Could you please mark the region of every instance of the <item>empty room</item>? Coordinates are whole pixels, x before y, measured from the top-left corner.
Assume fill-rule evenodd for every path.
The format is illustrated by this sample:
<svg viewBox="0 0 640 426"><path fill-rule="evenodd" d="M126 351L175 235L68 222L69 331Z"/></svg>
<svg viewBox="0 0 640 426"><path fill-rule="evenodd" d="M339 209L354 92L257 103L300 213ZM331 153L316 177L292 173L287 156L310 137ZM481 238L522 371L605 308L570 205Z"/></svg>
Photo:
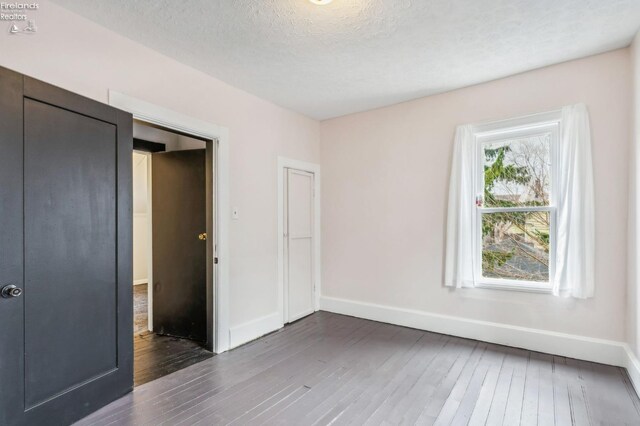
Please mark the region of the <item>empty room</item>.
<svg viewBox="0 0 640 426"><path fill-rule="evenodd" d="M0 3L0 426L147 425L640 425L640 0L187 0L180 2L141 0L45 0Z"/></svg>

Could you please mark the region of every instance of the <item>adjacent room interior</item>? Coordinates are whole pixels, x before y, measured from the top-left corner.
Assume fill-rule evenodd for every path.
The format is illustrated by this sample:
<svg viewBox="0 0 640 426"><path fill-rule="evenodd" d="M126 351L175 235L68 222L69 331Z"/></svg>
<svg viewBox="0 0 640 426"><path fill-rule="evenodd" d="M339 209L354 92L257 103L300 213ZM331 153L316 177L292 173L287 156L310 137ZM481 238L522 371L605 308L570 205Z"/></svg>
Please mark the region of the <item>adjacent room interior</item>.
<svg viewBox="0 0 640 426"><path fill-rule="evenodd" d="M133 186L133 273L134 339L134 385L138 386L213 356L207 334L208 329L207 298L207 180L212 181L214 170L206 164L207 142L156 127L137 120L133 126L132 182Z"/></svg>
<svg viewBox="0 0 640 426"><path fill-rule="evenodd" d="M0 196L0 425L191 424L368 425L640 425L640 1L368 0L191 1L179 3L121 0L44 0L35 4L1 3L0 13Z"/></svg>

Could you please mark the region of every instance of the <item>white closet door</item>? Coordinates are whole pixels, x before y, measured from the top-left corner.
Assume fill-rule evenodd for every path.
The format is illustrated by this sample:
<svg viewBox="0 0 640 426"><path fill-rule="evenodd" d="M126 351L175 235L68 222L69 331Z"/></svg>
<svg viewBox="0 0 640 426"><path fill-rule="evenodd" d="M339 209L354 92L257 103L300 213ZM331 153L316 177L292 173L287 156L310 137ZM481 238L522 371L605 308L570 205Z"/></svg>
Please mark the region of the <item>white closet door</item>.
<svg viewBox="0 0 640 426"><path fill-rule="evenodd" d="M314 243L314 174L292 169L286 169L285 198L285 317L289 323L314 312L314 255L313 251Z"/></svg>

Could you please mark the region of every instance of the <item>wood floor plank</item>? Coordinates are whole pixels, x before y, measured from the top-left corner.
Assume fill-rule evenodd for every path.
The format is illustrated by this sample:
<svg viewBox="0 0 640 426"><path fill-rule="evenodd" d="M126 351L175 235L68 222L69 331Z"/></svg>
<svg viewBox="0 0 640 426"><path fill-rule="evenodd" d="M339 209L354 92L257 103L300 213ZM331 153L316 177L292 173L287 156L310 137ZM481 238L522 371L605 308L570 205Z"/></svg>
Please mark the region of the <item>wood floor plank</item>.
<svg viewBox="0 0 640 426"><path fill-rule="evenodd" d="M477 346L477 342L448 337L444 346L434 358L416 386L416 395L406 408L401 423L407 424L424 423L433 423L450 393L469 358Z"/></svg>
<svg viewBox="0 0 640 426"><path fill-rule="evenodd" d="M517 350L515 355L516 359L513 371L503 422L504 425L516 425L520 424L522 413L527 368L529 361L529 352L521 350Z"/></svg>
<svg viewBox="0 0 640 426"><path fill-rule="evenodd" d="M415 359L420 347L419 343L423 335L419 334L413 334L407 344L402 347L402 350L390 351L391 355L370 377L369 389L377 389L374 394L370 392L366 398L360 398L361 403L366 401L368 403L359 405L362 408L356 408L359 412L353 421L359 424L365 423L380 410L385 401L389 399L396 389L402 382L405 376L405 371L410 362Z"/></svg>
<svg viewBox="0 0 640 426"><path fill-rule="evenodd" d="M77 425L258 425L394 425L403 424L518 425L522 424L559 425L640 424L640 402L624 370L617 368L475 341L323 312L319 312L286 327L280 331L135 388L134 392L80 421ZM193 356L172 352L168 344L169 358L158 363L164 368L178 361L195 361ZM153 342L148 336L139 356L153 354ZM142 370L143 374L151 374L151 368Z"/></svg>
<svg viewBox="0 0 640 426"><path fill-rule="evenodd" d="M416 383L430 358L428 354L429 348L432 348L434 343L432 339L425 338L423 334L417 343L410 351L402 367L396 368L392 378L390 379L377 399L370 404L374 408L364 424L375 425L382 423L391 419L393 410L413 391Z"/></svg>
<svg viewBox="0 0 640 426"><path fill-rule="evenodd" d="M480 342L475 348L471 358L468 361L450 393L444 403L434 423L437 425L449 425L453 420L464 396L471 382L475 372L488 346L486 343ZM486 373L486 368L479 373L481 374Z"/></svg>
<svg viewBox="0 0 640 426"><path fill-rule="evenodd" d="M553 425L555 424L554 402L553 387L553 358L551 355L533 352L532 355L538 362L539 369L538 400L538 417L538 424Z"/></svg>
<svg viewBox="0 0 640 426"><path fill-rule="evenodd" d="M422 402L419 397L423 396L422 390L434 389L428 386L426 381L431 375L433 370L430 367L442 351L446 344L449 340L448 336L440 335L434 335L429 339L423 339L424 344L418 356L418 362L414 363L415 367L410 369L407 373L405 383L398 387L393 398L389 398L381 409L381 413L386 412L385 417L385 421L395 424L402 423L410 408L415 405L421 406Z"/></svg>
<svg viewBox="0 0 640 426"><path fill-rule="evenodd" d="M553 356L553 387L554 409L554 417L556 426L567 426L572 424L571 409L569 394L568 377L566 366L566 359L562 357Z"/></svg>
<svg viewBox="0 0 640 426"><path fill-rule="evenodd" d="M517 353L515 349L511 348L506 348L506 355L497 378L489 412L486 419L486 424L491 425L501 425L504 419L508 398L517 358Z"/></svg>
<svg viewBox="0 0 640 426"><path fill-rule="evenodd" d="M578 425L591 425L595 423L591 420L590 411L588 405L588 401L586 397L586 386L582 371L581 371L578 360L566 359L568 377L569 397L573 424Z"/></svg>
<svg viewBox="0 0 640 426"><path fill-rule="evenodd" d="M533 353L530 353L527 365L524 390L523 394L522 411L520 419L520 425L525 426L533 426L538 424L538 409L540 369L540 363Z"/></svg>
<svg viewBox="0 0 640 426"><path fill-rule="evenodd" d="M486 424L491 407L493 403L500 373L507 355L507 350L503 347L493 346L491 352L491 356L487 358L488 363L486 375L485 375L472 410L470 413L459 410L454 419L454 424L463 422L463 424L476 425L482 425Z"/></svg>
<svg viewBox="0 0 640 426"><path fill-rule="evenodd" d="M444 376L435 375L437 382L432 392L429 392L425 397L422 409L416 421L419 424L431 424L435 423L439 415L452 396L454 390L458 385L460 377L468 367L469 362L473 362L483 350L483 346L479 347L479 342L471 341L465 341L460 339L454 338L455 346L450 347L456 354L460 352L460 348L467 348L463 351L463 355L454 357L450 353L444 355L449 355L447 360L443 365Z"/></svg>

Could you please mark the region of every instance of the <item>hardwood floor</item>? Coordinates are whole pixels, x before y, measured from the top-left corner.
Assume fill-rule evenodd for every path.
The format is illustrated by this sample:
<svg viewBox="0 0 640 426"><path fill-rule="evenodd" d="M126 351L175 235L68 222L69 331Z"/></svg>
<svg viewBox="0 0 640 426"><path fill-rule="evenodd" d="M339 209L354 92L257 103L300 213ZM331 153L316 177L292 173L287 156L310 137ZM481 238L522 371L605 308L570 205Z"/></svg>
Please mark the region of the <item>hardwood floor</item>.
<svg viewBox="0 0 640 426"><path fill-rule="evenodd" d="M147 284L134 286L134 386L138 386L175 372L214 356L197 342L186 339L157 335L148 331L147 294Z"/></svg>
<svg viewBox="0 0 640 426"><path fill-rule="evenodd" d="M134 308L134 334L144 333L148 331L148 301L147 284L139 284L133 286Z"/></svg>
<svg viewBox="0 0 640 426"><path fill-rule="evenodd" d="M214 356L214 354L208 351L196 342L186 339L157 335L150 332L134 336L134 386L141 385L185 368Z"/></svg>
<svg viewBox="0 0 640 426"><path fill-rule="evenodd" d="M256 341L136 388L133 392L81 421L79 425L152 425L275 424L298 425L394 424L581 425L609 425L640 424L640 403L623 369L390 325L328 313L319 312Z"/></svg>

